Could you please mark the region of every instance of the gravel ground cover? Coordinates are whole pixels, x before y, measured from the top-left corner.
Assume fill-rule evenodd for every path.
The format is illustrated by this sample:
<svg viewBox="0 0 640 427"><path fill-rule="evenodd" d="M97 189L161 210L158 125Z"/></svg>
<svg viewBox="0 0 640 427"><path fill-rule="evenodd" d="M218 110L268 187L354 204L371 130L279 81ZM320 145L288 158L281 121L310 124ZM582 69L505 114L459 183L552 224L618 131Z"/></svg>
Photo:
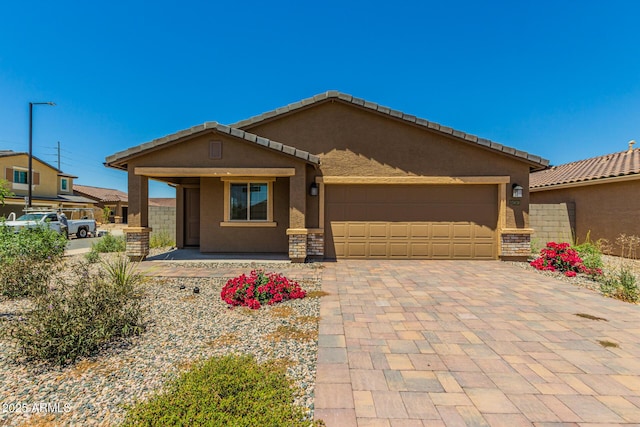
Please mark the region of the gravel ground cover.
<svg viewBox="0 0 640 427"><path fill-rule="evenodd" d="M300 392L296 403L308 408L310 417L313 413L313 405L319 312L319 298L304 298L254 310L242 308L230 309L220 298L220 291L225 282L236 274L220 274L205 278L153 278L144 283L148 323L146 332L129 342L120 342L105 348L96 356L81 360L70 366L61 368L39 363L16 360L15 349L6 338L0 341L0 425L16 426L49 425L116 425L123 420L126 407L161 390L164 384L198 360L231 353L254 355L259 362L271 359L281 360ZM189 267L204 267L229 272L234 269L248 273L253 268L279 272L278 268L299 269L301 280L293 276L306 291L320 290L319 265L270 264L188 263ZM0 299L0 327L6 327L5 322L17 321L29 307L28 300L9 301ZM200 288L200 294L192 293L195 286Z"/></svg>

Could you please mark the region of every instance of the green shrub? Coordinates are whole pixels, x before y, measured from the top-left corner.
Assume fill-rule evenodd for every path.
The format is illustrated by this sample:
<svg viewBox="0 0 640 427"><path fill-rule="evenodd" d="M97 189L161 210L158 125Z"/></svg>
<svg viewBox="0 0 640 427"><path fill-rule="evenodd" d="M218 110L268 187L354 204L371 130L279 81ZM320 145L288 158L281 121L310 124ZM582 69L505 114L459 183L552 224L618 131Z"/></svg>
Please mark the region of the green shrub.
<svg viewBox="0 0 640 427"><path fill-rule="evenodd" d="M150 248L157 248L170 247L175 246L175 241L171 237L168 232L164 231L159 232L152 232L150 238Z"/></svg>
<svg viewBox="0 0 640 427"><path fill-rule="evenodd" d="M305 410L293 404L294 392L285 374L284 368L273 362L259 365L249 356L226 356L213 358L201 363L182 375L163 392L145 403L138 404L129 411L123 426L162 426L173 425L196 426L278 426L305 427L325 425L321 421L313 423L305 418Z"/></svg>
<svg viewBox="0 0 640 427"><path fill-rule="evenodd" d="M636 278L631 269L628 265L623 264L614 272L606 275L601 281L600 289L604 295L616 298L625 301L635 303L640 301L640 291L636 282Z"/></svg>
<svg viewBox="0 0 640 427"><path fill-rule="evenodd" d="M587 241L579 245L573 247L578 253L585 267L592 271L597 271L598 269L602 269L603 266L602 253L598 245L593 243L589 241Z"/></svg>
<svg viewBox="0 0 640 427"><path fill-rule="evenodd" d="M97 243L92 244L92 249L99 253L124 252L126 247L126 244L124 236L115 236L108 234L101 238Z"/></svg>
<svg viewBox="0 0 640 427"><path fill-rule="evenodd" d="M94 264L100 261L100 257L99 252L95 250L92 248L89 252L85 254L85 258L88 263L93 264Z"/></svg>
<svg viewBox="0 0 640 427"><path fill-rule="evenodd" d="M87 273L71 283L59 281L54 289L34 299L33 309L21 320L10 326L10 335L17 341L21 353L29 359L42 360L61 365L74 362L77 358L89 355L97 351L101 346L118 338L123 338L138 334L143 330L142 315L142 291L140 285L142 276L134 271L125 261L120 261L105 265L106 274L95 273L91 274ZM88 265L78 265L76 271L87 271Z"/></svg>
<svg viewBox="0 0 640 427"><path fill-rule="evenodd" d="M51 278L58 270L62 263L65 248L67 244L66 238L55 231L45 227L31 228L22 228L17 234L10 228L3 225L0 228L0 293L10 298L15 298L43 294L47 289Z"/></svg>

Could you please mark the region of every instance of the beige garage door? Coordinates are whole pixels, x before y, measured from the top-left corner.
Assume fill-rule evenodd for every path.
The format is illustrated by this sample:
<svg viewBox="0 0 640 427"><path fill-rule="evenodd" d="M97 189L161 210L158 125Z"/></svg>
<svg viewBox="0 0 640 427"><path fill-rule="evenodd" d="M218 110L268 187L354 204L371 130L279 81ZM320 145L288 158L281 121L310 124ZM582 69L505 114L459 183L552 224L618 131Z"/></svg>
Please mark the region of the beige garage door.
<svg viewBox="0 0 640 427"><path fill-rule="evenodd" d="M497 185L326 185L325 236L325 257L331 258L430 259L495 259L497 255L496 231L498 214Z"/></svg>

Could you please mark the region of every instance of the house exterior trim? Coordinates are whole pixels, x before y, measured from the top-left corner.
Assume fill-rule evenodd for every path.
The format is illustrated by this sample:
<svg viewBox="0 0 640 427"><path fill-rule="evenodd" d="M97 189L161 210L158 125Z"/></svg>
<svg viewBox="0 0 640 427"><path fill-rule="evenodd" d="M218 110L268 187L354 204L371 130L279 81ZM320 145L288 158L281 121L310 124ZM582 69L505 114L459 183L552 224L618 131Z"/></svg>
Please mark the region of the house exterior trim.
<svg viewBox="0 0 640 427"><path fill-rule="evenodd" d="M173 177L177 176L190 177L289 177L295 175L295 168L225 168L175 167L135 167L135 175L139 175L151 177Z"/></svg>
<svg viewBox="0 0 640 427"><path fill-rule="evenodd" d="M477 176L459 177L437 176L326 176L324 177L317 177L316 182L324 184L388 184L407 185L412 184L419 185L434 184L438 185L447 184L505 184L511 181L509 176Z"/></svg>

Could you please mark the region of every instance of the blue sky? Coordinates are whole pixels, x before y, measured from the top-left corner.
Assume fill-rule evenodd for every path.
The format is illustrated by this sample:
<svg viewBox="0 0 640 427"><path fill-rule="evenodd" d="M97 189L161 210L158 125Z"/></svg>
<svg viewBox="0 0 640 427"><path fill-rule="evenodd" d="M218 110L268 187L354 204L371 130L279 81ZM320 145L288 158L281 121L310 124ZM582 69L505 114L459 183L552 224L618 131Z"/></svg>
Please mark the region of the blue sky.
<svg viewBox="0 0 640 427"><path fill-rule="evenodd" d="M102 167L106 155L208 121L231 123L330 90L337 90L544 157L554 165L623 150L630 139L640 140L640 2L636 1L398 1L233 1L124 1L96 2L32 0L0 3L0 149L28 151L28 102L54 101L57 107L37 106L34 110L34 155L56 165L56 142L62 143L62 171L79 176L77 183L126 190L126 173ZM175 191L163 184L153 184L150 191L153 197L172 197Z"/></svg>

